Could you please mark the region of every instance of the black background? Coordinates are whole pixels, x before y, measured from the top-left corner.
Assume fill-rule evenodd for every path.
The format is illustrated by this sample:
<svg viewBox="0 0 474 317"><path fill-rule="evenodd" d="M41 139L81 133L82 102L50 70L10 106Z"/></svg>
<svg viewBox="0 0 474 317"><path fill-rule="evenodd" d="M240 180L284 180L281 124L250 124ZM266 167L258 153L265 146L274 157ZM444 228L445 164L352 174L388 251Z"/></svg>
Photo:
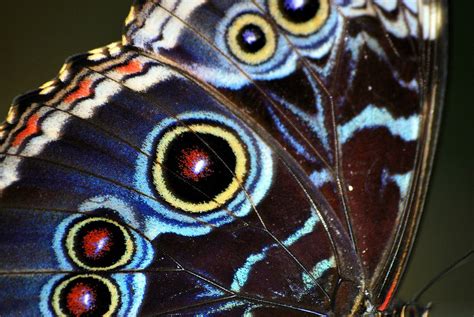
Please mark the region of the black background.
<svg viewBox="0 0 474 317"><path fill-rule="evenodd" d="M473 24L474 1L458 0L450 5L450 55L447 102L445 106L439 146L431 185L419 236L409 268L399 294L399 298L408 299L431 278L456 259L474 247L473 169L474 155L473 132L474 104L472 96L474 89L474 55ZM15 95L34 88L54 77L67 56L101 46L120 39L122 22L128 13L129 1L105 0L83 0L79 1L53 0L43 1L17 0L3 2L0 11L0 117L4 117L11 101ZM435 304L432 316L474 316L474 262L471 262L438 282L422 299L424 303L431 301Z"/></svg>

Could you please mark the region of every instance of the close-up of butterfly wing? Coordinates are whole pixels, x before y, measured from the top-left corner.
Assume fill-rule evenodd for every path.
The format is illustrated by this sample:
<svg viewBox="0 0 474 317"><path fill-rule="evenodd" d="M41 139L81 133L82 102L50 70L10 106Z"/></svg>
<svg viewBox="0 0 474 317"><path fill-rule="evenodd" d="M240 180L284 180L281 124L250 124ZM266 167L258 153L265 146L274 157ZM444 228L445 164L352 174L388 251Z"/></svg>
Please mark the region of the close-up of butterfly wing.
<svg viewBox="0 0 474 317"><path fill-rule="evenodd" d="M122 41L68 59L57 77L39 89L16 99L0 132L0 304L2 315L52 315L69 316L114 315L357 315L389 310L412 245L421 212L436 139L444 79L446 6L443 1L136 1L127 18Z"/></svg>
<svg viewBox="0 0 474 317"><path fill-rule="evenodd" d="M251 1L244 2L222 1L194 2L194 8L185 2L142 2L134 6L127 21L126 42L149 52L210 84L248 113L270 132L304 168L307 175L345 226L363 266L366 282L374 304L385 309L397 285L418 219L431 163L439 111L437 107L441 94L445 46L439 47L443 40L445 21L445 3L438 1L421 2L413 1ZM157 37L156 29L164 30ZM170 28L179 32L166 32Z"/></svg>

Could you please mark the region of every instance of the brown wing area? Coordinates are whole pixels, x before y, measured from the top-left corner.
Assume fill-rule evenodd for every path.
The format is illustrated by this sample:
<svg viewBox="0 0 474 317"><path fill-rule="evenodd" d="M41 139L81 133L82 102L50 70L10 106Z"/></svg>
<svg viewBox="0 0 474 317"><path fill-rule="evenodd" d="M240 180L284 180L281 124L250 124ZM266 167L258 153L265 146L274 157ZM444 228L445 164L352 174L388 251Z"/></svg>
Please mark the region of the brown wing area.
<svg viewBox="0 0 474 317"><path fill-rule="evenodd" d="M394 294L409 253L420 216L431 165L439 120L439 107L443 94L445 2L435 0L422 3L414 1L332 1L319 1L314 17L298 15L275 1L194 1L138 1L127 20L124 43L138 47L156 58L174 66L226 98L271 135L302 166L308 180L343 223L363 266L370 303L383 310L387 307ZM263 36L266 41L256 41ZM274 52L267 56L268 49Z"/></svg>

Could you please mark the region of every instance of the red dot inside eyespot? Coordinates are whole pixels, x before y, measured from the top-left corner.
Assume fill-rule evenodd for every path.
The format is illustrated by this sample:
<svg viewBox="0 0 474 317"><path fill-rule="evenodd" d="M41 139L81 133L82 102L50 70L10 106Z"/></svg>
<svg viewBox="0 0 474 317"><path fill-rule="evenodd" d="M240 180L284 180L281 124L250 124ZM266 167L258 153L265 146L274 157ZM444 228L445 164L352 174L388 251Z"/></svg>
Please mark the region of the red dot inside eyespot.
<svg viewBox="0 0 474 317"><path fill-rule="evenodd" d="M179 165L181 175L187 179L197 182L204 178L208 176L212 173L212 163L208 153L203 150L195 148L189 149L183 149L179 158Z"/></svg>
<svg viewBox="0 0 474 317"><path fill-rule="evenodd" d="M82 316L91 312L95 309L96 301L96 294L93 288L83 283L78 283L72 287L67 294L66 300L67 306L68 311L74 316L78 317Z"/></svg>
<svg viewBox="0 0 474 317"><path fill-rule="evenodd" d="M96 259L105 256L103 255L110 251L113 244L113 238L111 232L105 228L97 229L92 230L83 236L83 241L82 241L84 253L85 256L92 259Z"/></svg>

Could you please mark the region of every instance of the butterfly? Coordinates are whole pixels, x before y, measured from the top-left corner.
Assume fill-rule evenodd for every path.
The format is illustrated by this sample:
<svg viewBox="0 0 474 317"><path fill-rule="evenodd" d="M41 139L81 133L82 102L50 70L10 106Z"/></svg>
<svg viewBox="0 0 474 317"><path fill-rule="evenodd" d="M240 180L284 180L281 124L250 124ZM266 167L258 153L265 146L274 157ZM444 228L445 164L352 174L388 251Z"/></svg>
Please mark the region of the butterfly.
<svg viewBox="0 0 474 317"><path fill-rule="evenodd" d="M69 59L55 80L16 100L1 131L0 197L2 236L0 268L2 283L8 290L0 305L7 315L268 315L357 315L388 311L409 254L421 210L435 142L442 86L444 2L404 1L339 1L138 1L132 6L122 41Z"/></svg>

